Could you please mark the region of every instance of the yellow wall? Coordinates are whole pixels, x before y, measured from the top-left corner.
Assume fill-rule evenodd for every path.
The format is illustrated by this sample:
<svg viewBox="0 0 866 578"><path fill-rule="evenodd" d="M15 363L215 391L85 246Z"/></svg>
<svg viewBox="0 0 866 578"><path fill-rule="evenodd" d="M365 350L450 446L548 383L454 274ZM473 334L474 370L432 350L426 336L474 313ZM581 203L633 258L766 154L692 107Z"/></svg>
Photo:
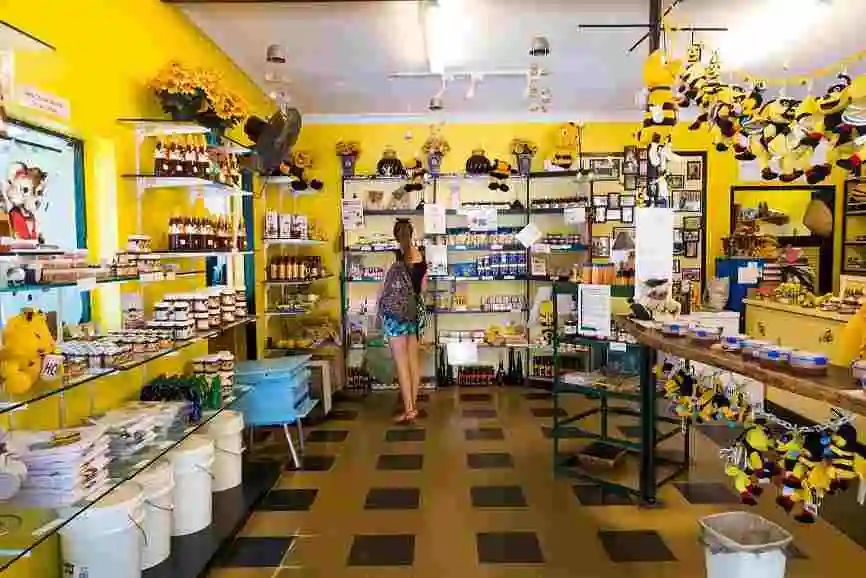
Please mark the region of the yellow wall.
<svg viewBox="0 0 866 578"><path fill-rule="evenodd" d="M111 255L129 234L136 232L137 212L135 184L118 176L134 171L134 131L117 123L119 117L155 118L164 116L145 84L172 58L191 66L204 66L222 73L228 85L249 101L256 113L267 113L270 108L262 92L208 39L176 8L155 0L0 0L0 18L56 46L56 52L16 54L16 84L30 86L69 100L71 113L68 119L48 117L13 104L9 113L15 118L54 129L84 140L88 246L92 259ZM188 358L206 352L207 344L199 344L171 357L152 363L141 370L98 381L67 394L65 401L68 424L81 419L88 408L90 391L95 395L97 410L104 410L135 394L143 381L160 373L181 371ZM192 210L185 190L151 191L142 203L147 225L142 232L156 235L162 232L170 214ZM57 542L54 538L38 548L34 557L21 560L5 572L3 576L48 578L58 574ZM56 427L60 410L57 397L37 403L13 417L15 427ZM137 291L136 285L100 287L95 298L97 320L117 317L120 291ZM194 289L196 283L182 281L147 288L146 300L156 299L156 292ZM183 263L187 269L201 269L204 263Z"/></svg>

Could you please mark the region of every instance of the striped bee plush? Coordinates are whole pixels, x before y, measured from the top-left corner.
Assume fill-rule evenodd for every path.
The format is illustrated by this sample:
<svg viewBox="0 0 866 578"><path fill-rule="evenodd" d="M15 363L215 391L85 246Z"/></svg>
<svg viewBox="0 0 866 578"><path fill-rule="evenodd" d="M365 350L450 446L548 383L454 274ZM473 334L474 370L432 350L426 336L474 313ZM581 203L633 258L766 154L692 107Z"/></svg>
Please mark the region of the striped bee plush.
<svg viewBox="0 0 866 578"><path fill-rule="evenodd" d="M638 134L638 140L641 146L646 146L653 142L660 142L665 141L678 121L678 103L673 91L673 86L682 63L677 60L671 62L662 51L656 50L650 54L644 64L643 73L647 91L646 108L642 127Z"/></svg>

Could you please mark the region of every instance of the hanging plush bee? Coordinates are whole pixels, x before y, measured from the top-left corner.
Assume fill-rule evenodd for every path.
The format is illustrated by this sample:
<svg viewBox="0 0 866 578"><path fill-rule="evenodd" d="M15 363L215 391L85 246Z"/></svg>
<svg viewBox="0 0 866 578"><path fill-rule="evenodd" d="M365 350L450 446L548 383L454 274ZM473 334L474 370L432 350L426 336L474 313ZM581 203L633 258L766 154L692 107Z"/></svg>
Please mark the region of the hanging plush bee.
<svg viewBox="0 0 866 578"><path fill-rule="evenodd" d="M832 480L830 488L831 492L847 489L853 480L858 478L857 468L859 460L864 459L855 450L857 443L857 432L853 425L846 423L842 425L830 436L829 457L833 470Z"/></svg>
<svg viewBox="0 0 866 578"><path fill-rule="evenodd" d="M473 150L471 155L467 160L465 164L465 173L472 175L481 175L488 174L492 167L490 160L487 158L483 149L479 148Z"/></svg>
<svg viewBox="0 0 866 578"><path fill-rule="evenodd" d="M684 68L677 77L677 88L676 93L678 100L678 105L682 108L688 108L696 98L698 93L697 85L705 76L706 70L702 62L703 44L693 42L689 45L686 55L686 64Z"/></svg>
<svg viewBox="0 0 866 578"><path fill-rule="evenodd" d="M713 105L722 87L720 79L720 62L718 53L714 53L711 57L706 69L705 73L695 84L696 95L695 100L700 110L698 115L688 129L693 131L699 129L709 121L709 112Z"/></svg>
<svg viewBox="0 0 866 578"><path fill-rule="evenodd" d="M497 159L491 163L491 168L489 172L491 180L488 186L489 190L498 190L504 192L508 192L510 188L507 181L511 173L511 165L504 161Z"/></svg>
<svg viewBox="0 0 866 578"><path fill-rule="evenodd" d="M836 161L850 157L855 152L852 143L856 135L852 126L844 122L843 115L851 102L850 89L852 82L851 78L846 74L838 74L838 81L830 86L822 97L818 98L818 107L823 119L819 131L829 146L826 162L812 166L807 172L806 176L808 184L817 184L828 177Z"/></svg>
<svg viewBox="0 0 866 578"><path fill-rule="evenodd" d="M672 88L681 67L681 62L677 60L671 62L662 50L654 50L644 62L643 75L647 93L646 107L643 123L638 135L638 141L641 146L646 146L653 142L665 142L669 136L678 119L678 104Z"/></svg>
<svg viewBox="0 0 866 578"><path fill-rule="evenodd" d="M746 94L740 87L733 85L725 85L720 90L716 100L709 111L710 133L717 151L722 152L726 151L736 143L742 127L740 117L737 113Z"/></svg>
<svg viewBox="0 0 866 578"><path fill-rule="evenodd" d="M807 96L798 106L795 112L795 119L791 127L792 131L789 137L790 144L788 152L780 160L780 173L779 180L784 183L793 182L805 175L811 166L813 156L817 147L821 143L822 135L818 132L822 117L819 111L818 100L813 96Z"/></svg>
<svg viewBox="0 0 866 578"><path fill-rule="evenodd" d="M757 505L757 498L763 491L759 480L769 478L775 470L773 463L768 459L767 454L773 448L773 443L764 424L756 422L748 426L740 435L734 444L734 449L737 459L725 469L728 475L735 478L735 485L744 504L751 505Z"/></svg>

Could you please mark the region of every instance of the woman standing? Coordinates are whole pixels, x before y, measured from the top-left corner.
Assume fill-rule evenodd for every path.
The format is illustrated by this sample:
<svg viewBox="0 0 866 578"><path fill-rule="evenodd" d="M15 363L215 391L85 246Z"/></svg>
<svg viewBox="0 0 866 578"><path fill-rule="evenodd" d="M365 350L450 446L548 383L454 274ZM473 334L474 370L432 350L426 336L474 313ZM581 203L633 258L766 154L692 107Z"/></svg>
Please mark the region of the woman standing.
<svg viewBox="0 0 866 578"><path fill-rule="evenodd" d="M425 256L413 243L413 227L409 219L398 219L393 228L393 234L399 245L395 262L387 272L377 308L377 318L389 343L396 366L404 412L395 419L396 423L411 423L418 415L416 402L420 387L420 368L419 341L424 329L426 311L423 296L427 267Z"/></svg>

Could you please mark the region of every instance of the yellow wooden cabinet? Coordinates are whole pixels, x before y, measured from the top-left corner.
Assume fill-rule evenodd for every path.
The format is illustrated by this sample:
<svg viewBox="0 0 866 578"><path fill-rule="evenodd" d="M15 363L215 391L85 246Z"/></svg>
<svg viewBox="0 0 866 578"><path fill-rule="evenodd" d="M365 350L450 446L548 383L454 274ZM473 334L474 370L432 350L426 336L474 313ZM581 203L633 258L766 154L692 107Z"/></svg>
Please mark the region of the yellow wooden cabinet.
<svg viewBox="0 0 866 578"><path fill-rule="evenodd" d="M754 338L764 340L785 346L828 355L832 363L838 365L848 365L851 360L841 359L837 350L843 329L849 317L831 312L825 312L772 302L757 300L745 299L746 309L746 334Z"/></svg>

